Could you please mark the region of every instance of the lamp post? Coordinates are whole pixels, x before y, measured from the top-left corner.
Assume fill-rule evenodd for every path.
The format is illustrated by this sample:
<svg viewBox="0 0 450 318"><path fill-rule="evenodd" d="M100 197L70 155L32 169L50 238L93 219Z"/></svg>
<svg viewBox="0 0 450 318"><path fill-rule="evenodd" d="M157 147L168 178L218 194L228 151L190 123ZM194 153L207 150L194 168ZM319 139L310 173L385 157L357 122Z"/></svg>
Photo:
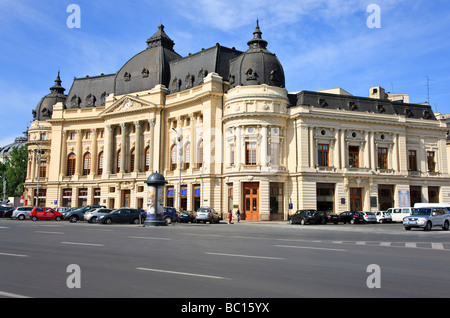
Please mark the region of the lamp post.
<svg viewBox="0 0 450 318"><path fill-rule="evenodd" d="M178 187L178 212L181 212L181 137L177 130L174 128L172 128L175 133L177 134L178 150L178 170L179 174Z"/></svg>

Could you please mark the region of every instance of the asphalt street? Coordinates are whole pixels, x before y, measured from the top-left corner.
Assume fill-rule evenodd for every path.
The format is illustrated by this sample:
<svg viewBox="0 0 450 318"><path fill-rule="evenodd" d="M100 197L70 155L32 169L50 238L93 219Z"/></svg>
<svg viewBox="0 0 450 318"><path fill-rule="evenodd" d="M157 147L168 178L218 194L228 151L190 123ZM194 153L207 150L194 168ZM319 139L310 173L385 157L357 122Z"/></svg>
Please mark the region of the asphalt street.
<svg viewBox="0 0 450 318"><path fill-rule="evenodd" d="M0 297L7 298L25 297L38 298L95 298L99 297L146 298L327 298L343 297L366 298L400 298L450 297L448 266L450 259L450 231L434 230L427 232L420 230L404 231L402 224L290 225L284 222L242 222L238 224L180 224L162 227L127 225L111 225L46 221L24 221L0 219Z"/></svg>

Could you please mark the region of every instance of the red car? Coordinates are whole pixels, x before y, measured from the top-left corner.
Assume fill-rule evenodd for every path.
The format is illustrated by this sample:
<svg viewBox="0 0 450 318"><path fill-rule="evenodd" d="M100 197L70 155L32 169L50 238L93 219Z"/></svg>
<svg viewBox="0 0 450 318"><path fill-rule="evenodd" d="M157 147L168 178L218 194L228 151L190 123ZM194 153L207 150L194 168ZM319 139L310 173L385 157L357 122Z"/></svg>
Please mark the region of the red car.
<svg viewBox="0 0 450 318"><path fill-rule="evenodd" d="M54 209L47 207L35 207L30 213L30 217L32 221L41 220L54 220L58 221L63 220L63 214L54 210Z"/></svg>

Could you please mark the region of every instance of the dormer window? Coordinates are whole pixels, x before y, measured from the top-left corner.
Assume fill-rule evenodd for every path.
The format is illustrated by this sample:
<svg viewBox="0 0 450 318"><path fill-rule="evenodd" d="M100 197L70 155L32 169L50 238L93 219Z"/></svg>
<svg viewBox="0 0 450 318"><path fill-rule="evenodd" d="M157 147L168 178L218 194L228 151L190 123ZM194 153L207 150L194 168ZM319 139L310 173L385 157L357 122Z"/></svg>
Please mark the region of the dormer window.
<svg viewBox="0 0 450 318"><path fill-rule="evenodd" d="M127 72L124 74L124 77L125 81L130 81L131 77L131 74Z"/></svg>

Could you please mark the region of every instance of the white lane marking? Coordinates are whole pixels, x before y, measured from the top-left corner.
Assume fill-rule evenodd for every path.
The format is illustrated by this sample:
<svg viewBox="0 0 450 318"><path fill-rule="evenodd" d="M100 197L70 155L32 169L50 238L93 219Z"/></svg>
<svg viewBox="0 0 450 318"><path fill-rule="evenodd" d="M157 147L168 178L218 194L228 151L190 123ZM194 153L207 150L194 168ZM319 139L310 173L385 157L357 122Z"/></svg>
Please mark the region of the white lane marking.
<svg viewBox="0 0 450 318"><path fill-rule="evenodd" d="M58 232L44 231L35 231L36 233L51 234L65 234L62 232Z"/></svg>
<svg viewBox="0 0 450 318"><path fill-rule="evenodd" d="M22 295L12 293L4 292L0 291L0 296L12 298L30 298L30 297Z"/></svg>
<svg viewBox="0 0 450 318"><path fill-rule="evenodd" d="M61 242L61 244L76 245L93 246L99 246L101 247L105 245L101 244L87 243L71 242Z"/></svg>
<svg viewBox="0 0 450 318"><path fill-rule="evenodd" d="M405 247L412 248L416 248L417 246L415 242L405 242Z"/></svg>
<svg viewBox="0 0 450 318"><path fill-rule="evenodd" d="M442 243L431 243L433 249L444 249L444 247Z"/></svg>
<svg viewBox="0 0 450 318"><path fill-rule="evenodd" d="M142 239L157 240L171 240L170 238L166 238L154 237L146 237L132 236L128 236L128 238L138 239Z"/></svg>
<svg viewBox="0 0 450 318"><path fill-rule="evenodd" d="M0 253L0 255L8 256L21 257L30 257L27 255L18 254L6 253Z"/></svg>
<svg viewBox="0 0 450 318"><path fill-rule="evenodd" d="M147 268L143 268L140 267L135 269L146 271L150 271L163 273L180 275L189 276L199 277L203 278L207 278L223 280L231 280L231 278L226 278L224 277L207 275L191 273L181 272L171 271L156 269Z"/></svg>
<svg viewBox="0 0 450 318"><path fill-rule="evenodd" d="M283 260L284 258L273 257L259 256L249 255L231 254L221 253L205 252L205 254L213 255L228 256L238 257L249 258L267 259L278 260Z"/></svg>
<svg viewBox="0 0 450 318"><path fill-rule="evenodd" d="M346 251L348 250L340 249L325 248L315 247L309 247L297 246L279 245L274 245L277 247L293 248L304 249L314 249L321 250L338 251Z"/></svg>

